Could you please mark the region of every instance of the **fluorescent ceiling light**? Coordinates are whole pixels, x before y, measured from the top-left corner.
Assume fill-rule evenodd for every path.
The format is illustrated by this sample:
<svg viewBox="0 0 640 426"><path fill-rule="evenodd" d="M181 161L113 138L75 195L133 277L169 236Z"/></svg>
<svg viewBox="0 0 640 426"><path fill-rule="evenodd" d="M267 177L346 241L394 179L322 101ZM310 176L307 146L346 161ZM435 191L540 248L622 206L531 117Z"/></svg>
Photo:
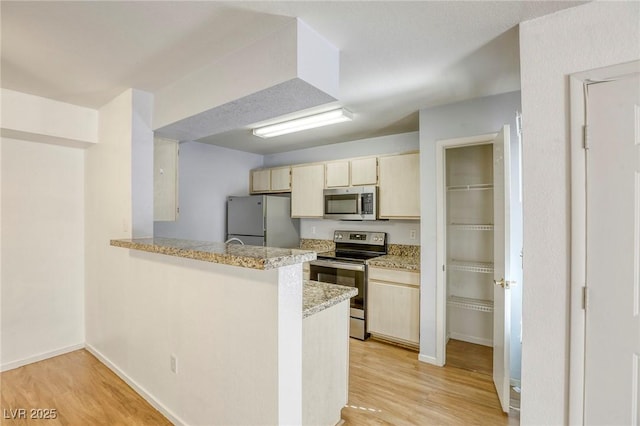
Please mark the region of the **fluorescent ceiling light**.
<svg viewBox="0 0 640 426"><path fill-rule="evenodd" d="M263 138L267 138L328 125L352 120L352 113L343 108L338 109L286 121L253 129L253 135Z"/></svg>

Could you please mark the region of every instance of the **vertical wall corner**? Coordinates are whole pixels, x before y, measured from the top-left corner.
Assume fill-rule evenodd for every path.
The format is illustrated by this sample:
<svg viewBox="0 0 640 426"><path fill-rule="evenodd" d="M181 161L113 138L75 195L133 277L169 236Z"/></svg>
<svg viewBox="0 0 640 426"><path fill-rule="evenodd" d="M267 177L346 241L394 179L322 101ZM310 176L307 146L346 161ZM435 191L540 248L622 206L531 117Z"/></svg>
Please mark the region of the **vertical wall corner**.
<svg viewBox="0 0 640 426"><path fill-rule="evenodd" d="M297 20L297 59L298 77L334 98L339 98L340 51L320 34L299 18Z"/></svg>

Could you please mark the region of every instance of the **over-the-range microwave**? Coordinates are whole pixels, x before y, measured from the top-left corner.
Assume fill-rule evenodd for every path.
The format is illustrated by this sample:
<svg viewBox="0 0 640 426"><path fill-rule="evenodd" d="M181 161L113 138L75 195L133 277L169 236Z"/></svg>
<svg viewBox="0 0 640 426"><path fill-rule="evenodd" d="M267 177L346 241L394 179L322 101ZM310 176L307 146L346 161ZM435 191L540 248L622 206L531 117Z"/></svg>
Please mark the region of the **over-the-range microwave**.
<svg viewBox="0 0 640 426"><path fill-rule="evenodd" d="M324 190L324 218L328 219L351 220L377 220L377 186L357 186L359 187L337 188Z"/></svg>

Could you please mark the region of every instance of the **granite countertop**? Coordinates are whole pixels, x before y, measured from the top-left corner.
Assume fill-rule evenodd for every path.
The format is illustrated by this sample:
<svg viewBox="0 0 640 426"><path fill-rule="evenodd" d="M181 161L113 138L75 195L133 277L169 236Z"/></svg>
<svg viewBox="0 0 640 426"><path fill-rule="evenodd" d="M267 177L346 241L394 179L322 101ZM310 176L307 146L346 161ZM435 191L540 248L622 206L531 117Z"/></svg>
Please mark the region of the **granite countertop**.
<svg viewBox="0 0 640 426"><path fill-rule="evenodd" d="M369 266L392 269L397 269L418 272L420 272L420 257L418 256L385 255L368 260L367 263Z"/></svg>
<svg viewBox="0 0 640 426"><path fill-rule="evenodd" d="M198 260L247 268L266 270L305 262L317 259L314 251L243 245L232 243L227 244L221 243L165 238L141 238L138 239L110 240L113 246Z"/></svg>
<svg viewBox="0 0 640 426"><path fill-rule="evenodd" d="M304 280L303 287L303 319L324 310L341 302L349 299L358 293L357 288L325 283L314 281Z"/></svg>

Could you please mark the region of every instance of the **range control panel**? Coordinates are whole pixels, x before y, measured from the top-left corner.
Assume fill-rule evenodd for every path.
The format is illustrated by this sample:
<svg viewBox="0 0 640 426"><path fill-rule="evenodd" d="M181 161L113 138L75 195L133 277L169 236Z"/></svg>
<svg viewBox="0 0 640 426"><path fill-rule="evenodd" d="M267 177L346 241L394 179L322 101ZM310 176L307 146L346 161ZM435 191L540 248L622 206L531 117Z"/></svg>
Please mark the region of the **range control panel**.
<svg viewBox="0 0 640 426"><path fill-rule="evenodd" d="M365 244L374 245L384 245L386 241L386 233L382 232L358 231L334 231L334 242L339 243Z"/></svg>

